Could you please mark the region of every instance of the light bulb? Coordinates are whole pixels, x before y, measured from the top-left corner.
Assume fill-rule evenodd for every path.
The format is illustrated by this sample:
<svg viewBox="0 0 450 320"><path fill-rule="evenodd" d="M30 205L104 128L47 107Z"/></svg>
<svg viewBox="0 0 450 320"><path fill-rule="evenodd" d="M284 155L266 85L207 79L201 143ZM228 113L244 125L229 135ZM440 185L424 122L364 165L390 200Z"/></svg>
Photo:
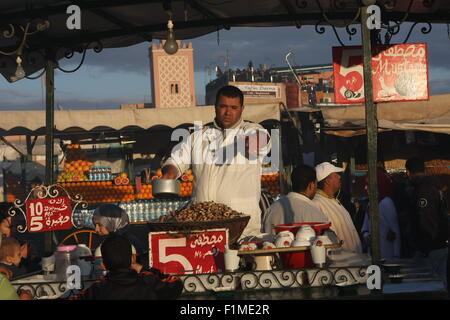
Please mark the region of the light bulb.
<svg viewBox="0 0 450 320"><path fill-rule="evenodd" d="M21 64L22 62L22 60L19 55L16 60L17 64L17 68L15 74L15 76L19 79L24 78L26 74Z"/></svg>
<svg viewBox="0 0 450 320"><path fill-rule="evenodd" d="M178 50L178 44L173 35L173 33L174 32L170 31L169 32L168 38L163 46L164 51L168 54L175 54Z"/></svg>
<svg viewBox="0 0 450 320"><path fill-rule="evenodd" d="M178 50L178 44L176 40L175 39L173 32L173 25L172 20L168 20L168 25L167 23L168 31L168 37L164 45L163 44L163 48L166 53L171 55L176 53Z"/></svg>

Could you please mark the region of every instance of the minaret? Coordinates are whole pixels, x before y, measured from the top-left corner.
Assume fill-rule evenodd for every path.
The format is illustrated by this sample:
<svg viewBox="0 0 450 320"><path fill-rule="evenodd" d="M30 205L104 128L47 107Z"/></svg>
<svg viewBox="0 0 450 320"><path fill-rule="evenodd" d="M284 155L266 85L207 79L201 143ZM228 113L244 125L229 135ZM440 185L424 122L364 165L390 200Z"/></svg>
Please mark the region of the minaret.
<svg viewBox="0 0 450 320"><path fill-rule="evenodd" d="M150 56L150 62L152 86L153 105L157 108L186 107L191 107L196 106L195 91L194 64L192 43L182 43L178 41L179 50L175 54L171 55L167 54L163 48L165 40L161 40L159 44L152 44L149 50Z"/></svg>

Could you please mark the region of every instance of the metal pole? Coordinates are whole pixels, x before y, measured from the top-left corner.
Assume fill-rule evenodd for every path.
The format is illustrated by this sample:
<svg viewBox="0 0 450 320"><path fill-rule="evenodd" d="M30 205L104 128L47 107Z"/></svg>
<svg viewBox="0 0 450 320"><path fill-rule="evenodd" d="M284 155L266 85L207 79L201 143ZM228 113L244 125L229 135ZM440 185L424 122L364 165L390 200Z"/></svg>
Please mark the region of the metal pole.
<svg viewBox="0 0 450 320"><path fill-rule="evenodd" d="M365 107L365 111L367 135L367 156L369 180L369 198L370 206L369 211L371 226L371 255L373 264L380 264L379 222L378 205L377 167L377 137L378 129L376 104L374 103L373 96L372 73L371 33L367 25L368 18L367 7L365 6L361 8L361 28L362 32L364 83Z"/></svg>
<svg viewBox="0 0 450 320"><path fill-rule="evenodd" d="M46 149L45 185L51 185L54 181L54 163L53 159L54 153L54 74L55 64L52 53L47 51L46 80L46 133L45 137ZM52 242L53 232L44 232L44 247L45 253L49 253L53 252L53 244Z"/></svg>

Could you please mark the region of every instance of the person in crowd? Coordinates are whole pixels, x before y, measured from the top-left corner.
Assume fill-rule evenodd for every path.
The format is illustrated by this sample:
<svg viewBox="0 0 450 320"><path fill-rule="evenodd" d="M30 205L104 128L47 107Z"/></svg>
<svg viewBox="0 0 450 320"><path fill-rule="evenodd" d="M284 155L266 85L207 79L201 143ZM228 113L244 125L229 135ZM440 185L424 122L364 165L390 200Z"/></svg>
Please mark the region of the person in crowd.
<svg viewBox="0 0 450 320"><path fill-rule="evenodd" d="M425 262L446 285L447 281L447 262L448 250L447 246L448 234L448 212L447 203L439 182L436 177L426 175L424 161L418 157L414 157L407 160L405 165L407 174L413 186L413 219L412 219L414 239L415 258Z"/></svg>
<svg viewBox="0 0 450 320"><path fill-rule="evenodd" d="M13 217L9 215L9 210L13 207L13 203L9 202L0 202L0 231L3 235L4 238L8 238L13 237L19 241L21 250L21 261L20 265L22 269L26 270L26 272L32 272L40 269L39 263L40 259L37 255L32 253L30 243L21 241L13 234L12 224L13 222Z"/></svg>
<svg viewBox="0 0 450 320"><path fill-rule="evenodd" d="M401 243L400 232L397 213L395 205L392 199L394 184L392 180L385 171L378 168L377 173L378 196L379 202L379 214L380 256L387 261L401 256ZM370 246L371 225L369 215L369 208L368 206L362 230L362 234L368 247ZM367 175L366 180L366 189L369 180Z"/></svg>
<svg viewBox="0 0 450 320"><path fill-rule="evenodd" d="M301 165L294 168L291 175L292 187L292 191L287 196L280 199L271 205L265 218L264 227L264 231L267 233L275 233L273 227L274 225L283 224L309 222L328 222L328 218L322 213L312 201L316 193L317 185L316 173L314 169L307 165Z"/></svg>
<svg viewBox="0 0 450 320"><path fill-rule="evenodd" d="M137 254L140 255L144 254L146 250L144 244L131 232L130 227L130 222L128 214L120 207L116 205L110 204L102 204L95 209L92 219L94 225L96 233L102 236L106 236L112 234L118 234L123 236L127 238L137 250Z"/></svg>
<svg viewBox="0 0 450 320"><path fill-rule="evenodd" d="M313 200L314 204L326 215L331 224L330 229L334 231L339 239L343 240L343 245L342 247L344 250L356 253L362 253L362 247L360 238L349 213L341 204L337 199L336 196L341 187L341 177L339 173L344 171L344 169L335 166L328 162L324 162L316 165L316 170L318 185L318 189Z"/></svg>
<svg viewBox="0 0 450 320"><path fill-rule="evenodd" d="M9 238L4 238L0 247L0 265L9 269L13 274L13 278L27 273L26 268L20 265L22 257L21 254L22 250L20 244L16 239L12 237L7 237Z"/></svg>
<svg viewBox="0 0 450 320"><path fill-rule="evenodd" d="M13 275L10 269L0 265L0 300L32 300L33 296L29 290L20 290L19 295L11 284L9 280ZM0 234L0 248L1 248L4 240L1 231Z"/></svg>
<svg viewBox="0 0 450 320"><path fill-rule="evenodd" d="M8 213L8 211L12 204L8 202L0 202L0 232L2 233L3 237L10 237L12 234L11 226L12 222L12 218Z"/></svg>
<svg viewBox="0 0 450 320"><path fill-rule="evenodd" d="M192 200L193 203L212 201L224 204L239 212L250 215L250 219L242 234L241 239L260 234L262 226L261 221L261 211L259 205L261 194L261 175L263 158L268 154L271 148L271 143L268 132L261 125L243 120L242 115L244 108L244 97L242 91L234 86L225 86L217 91L215 106L215 118L212 123L204 125L201 130L196 131L174 148L171 155L163 164L163 179L176 179L191 167L195 178Z"/></svg>
<svg viewBox="0 0 450 320"><path fill-rule="evenodd" d="M412 200L413 188L407 177L397 175L392 177L394 184L394 190L392 200L393 200L397 211L401 242L401 258L412 258L414 254L414 243L412 227L413 211L414 211L413 206L414 201Z"/></svg>
<svg viewBox="0 0 450 320"><path fill-rule="evenodd" d="M86 290L69 299L72 300L170 300L175 299L181 294L183 287L181 280L177 277L154 273L149 271L137 273L132 267L132 246L129 240L121 235L114 234L108 236L101 245L102 265L108 271L104 279L96 282Z"/></svg>

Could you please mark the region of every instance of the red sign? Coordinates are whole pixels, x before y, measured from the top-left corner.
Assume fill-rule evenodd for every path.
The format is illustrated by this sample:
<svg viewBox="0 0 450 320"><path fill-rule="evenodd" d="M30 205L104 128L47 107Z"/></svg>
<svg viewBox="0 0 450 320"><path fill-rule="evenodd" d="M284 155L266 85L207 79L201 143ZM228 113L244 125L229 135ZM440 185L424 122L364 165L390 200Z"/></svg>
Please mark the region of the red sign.
<svg viewBox="0 0 450 320"><path fill-rule="evenodd" d="M47 231L71 229L72 228L71 213L72 215L70 198L66 197L57 197L53 198L49 198L30 200L26 202L27 222L29 232L42 232Z"/></svg>
<svg viewBox="0 0 450 320"><path fill-rule="evenodd" d="M372 49L372 67L373 97L375 102L425 100L429 100L428 82L427 47L425 43L420 43L416 44L375 45ZM359 103L364 103L363 59L362 46L351 46L349 47L333 47L332 51L333 55L334 86L335 102L340 104Z"/></svg>
<svg viewBox="0 0 450 320"><path fill-rule="evenodd" d="M228 229L213 229L205 231L192 231L187 235L180 232L150 232L149 235L150 266L160 270L164 273L173 274L179 274L196 273L194 274L221 272L224 268L224 251L228 244Z"/></svg>

